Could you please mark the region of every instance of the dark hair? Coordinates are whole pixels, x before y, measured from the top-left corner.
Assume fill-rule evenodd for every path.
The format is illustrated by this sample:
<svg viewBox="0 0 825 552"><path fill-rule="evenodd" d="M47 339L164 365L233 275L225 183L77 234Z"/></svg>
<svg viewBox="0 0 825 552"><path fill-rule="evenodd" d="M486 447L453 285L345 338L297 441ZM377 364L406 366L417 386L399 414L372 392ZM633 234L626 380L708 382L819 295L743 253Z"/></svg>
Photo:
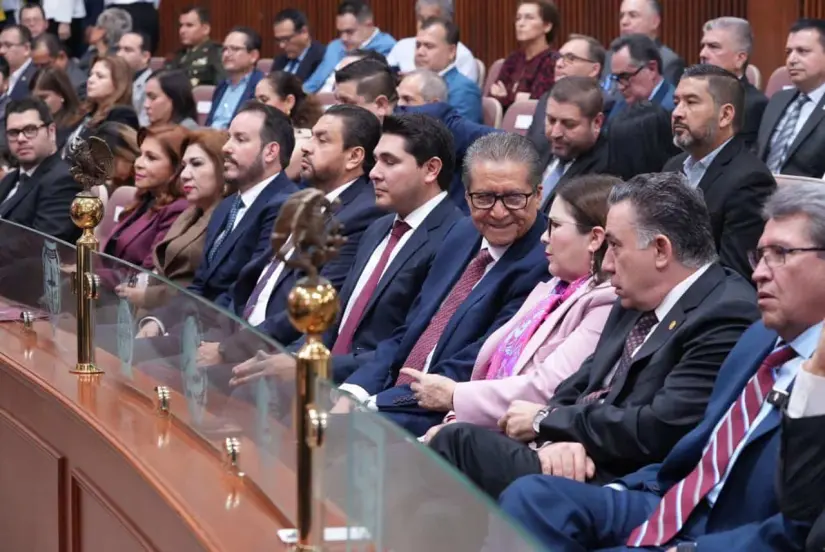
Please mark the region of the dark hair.
<svg viewBox="0 0 825 552"><path fill-rule="evenodd" d="M653 39L646 35L638 33L618 37L610 45L610 50L615 54L623 48L627 47L631 61L639 66L645 65L654 60L658 74L662 74L662 59L657 45Z"/></svg>
<svg viewBox="0 0 825 552"><path fill-rule="evenodd" d="M606 61L606 51L601 42L592 36L574 33L574 34L569 35L567 41L580 40L585 42L588 46L588 53L591 60L599 64L602 69L604 69Z"/></svg>
<svg viewBox="0 0 825 552"><path fill-rule="evenodd" d="M555 83L550 93L550 98L560 103L571 103L577 106L585 117L592 120L604 110L604 99L601 86L595 79L589 77L577 76L569 76Z"/></svg>
<svg viewBox="0 0 825 552"><path fill-rule="evenodd" d="M313 95L309 95L304 92L301 80L293 74L283 71L274 71L265 77L275 93L283 100L292 95L295 99L295 105L289 117L295 128L312 128L323 113L323 108L319 100Z"/></svg>
<svg viewBox="0 0 825 552"><path fill-rule="evenodd" d="M807 18L801 18L793 24L790 30L791 34L807 30L814 30L818 32L820 45L825 49L825 20L821 19Z"/></svg>
<svg viewBox="0 0 825 552"><path fill-rule="evenodd" d="M278 12L275 16L274 20L274 24L278 24L288 20L292 22L294 26L294 30L296 33L307 27L308 27L308 20L306 15L302 11L292 8L288 8Z"/></svg>
<svg viewBox="0 0 825 552"><path fill-rule="evenodd" d="M183 197L183 193L178 180L182 167L183 145L189 135L187 129L177 125L169 125L157 129L141 128L137 135L137 144L139 148L147 138L152 138L158 141L172 168L172 176L159 192L138 190L135 201L123 210L123 215L127 215L135 210L151 196L156 200L152 203L151 210L154 213L159 211L164 207Z"/></svg>
<svg viewBox="0 0 825 552"><path fill-rule="evenodd" d="M449 45L456 46L460 41L460 32L458 26L450 19L442 17L431 17L424 20L421 24L420 30L424 30L436 25L441 25L445 30L445 40Z"/></svg>
<svg viewBox="0 0 825 552"><path fill-rule="evenodd" d="M10 30L17 30L20 40L21 44L26 44L31 45L32 41L32 36L30 30L26 27L22 25L18 24L12 24L4 27L0 32Z"/></svg>
<svg viewBox="0 0 825 552"><path fill-rule="evenodd" d="M42 34L33 40L32 47L32 51L43 45L48 51L50 58L55 59L59 56L60 53L66 51L64 46L60 40L54 35L48 32Z"/></svg>
<svg viewBox="0 0 825 552"><path fill-rule="evenodd" d="M54 122L53 118L48 107L44 101L34 96L28 96L23 98L10 100L6 107L6 128L8 124L9 115L14 114L20 114L32 110L37 112L41 120L45 125L49 125Z"/></svg>
<svg viewBox="0 0 825 552"><path fill-rule="evenodd" d="M200 128L198 129L189 131L186 139L183 143L182 152L183 154L189 146L196 145L200 147L206 154L215 169L216 177L223 185L223 192L224 198L237 192L237 187L225 181L223 171L224 171L223 162L224 157L222 152L222 148L228 139L228 131L208 128Z"/></svg>
<svg viewBox="0 0 825 552"><path fill-rule="evenodd" d="M389 64L386 57L378 51L358 48L347 53L345 57L356 57L362 60L365 59L370 59L381 63L389 67Z"/></svg>
<svg viewBox="0 0 825 552"><path fill-rule="evenodd" d="M561 20L559 11L553 0L520 0L519 6L526 4L532 4L537 6L539 10L539 14L543 23L547 24L548 23L552 24L550 31L545 34L546 39L548 43L552 42Z"/></svg>
<svg viewBox="0 0 825 552"><path fill-rule="evenodd" d="M621 179L609 175L591 174L572 178L569 180L560 182L555 190L555 196L561 198L568 206L578 229L582 233L588 232L595 227L605 228L608 210L608 198L615 185L622 183ZM603 282L606 278L606 274L602 270L602 264L607 248L606 240L593 255L593 277L596 284Z"/></svg>
<svg viewBox="0 0 825 552"><path fill-rule="evenodd" d="M404 139L404 150L415 158L417 166L421 167L425 163L431 159L437 157L442 161L442 167L438 177L438 183L440 188L445 191L449 190L452 181L456 166L454 142L452 134L446 126L441 121L426 115L415 113L405 113L405 114L385 116L382 126L383 134L397 135Z"/></svg>
<svg viewBox="0 0 825 552"><path fill-rule="evenodd" d="M381 124L376 116L371 112L361 107L349 105L333 105L325 112L323 116L333 116L342 119L342 133L343 149L350 149L356 147L362 147L365 151L363 164L364 174L368 174L374 164L373 152L381 136Z"/></svg>
<svg viewBox="0 0 825 552"><path fill-rule="evenodd" d="M674 257L683 265L692 268L698 268L717 259L717 253L712 231L710 216L701 191L690 186L685 176L676 172L641 174L627 181L618 183L613 189L608 200L610 207L627 200L634 210L638 242L637 247L647 247L657 235L664 235L672 245Z"/></svg>
<svg viewBox="0 0 825 552"><path fill-rule="evenodd" d="M647 101L643 101L629 105L614 117L607 131L609 166L612 173L626 180L640 174L658 172L662 170L666 162L681 151L673 143L673 139L670 113L659 105Z"/></svg>
<svg viewBox="0 0 825 552"><path fill-rule="evenodd" d="M197 15L199 20L201 24L211 24L210 13L208 9L202 6L195 5L185 7L181 10L180 15L185 15L193 12Z"/></svg>
<svg viewBox="0 0 825 552"><path fill-rule="evenodd" d="M350 14L354 16L359 22L363 22L374 16L372 10L367 2L360 0L343 0L339 5L337 9L337 14L338 16Z"/></svg>
<svg viewBox="0 0 825 552"><path fill-rule="evenodd" d="M682 75L682 79L689 78L704 79L707 83L709 92L717 109L726 104L732 105L734 109L734 115L732 126L735 133L743 127L745 112L744 106L745 100L745 90L741 81L732 73L718 66L707 64L696 64L687 68Z"/></svg>
<svg viewBox="0 0 825 552"><path fill-rule="evenodd" d="M248 51L256 50L260 51L262 46L262 39L259 33L250 27L246 26L235 26L230 29L228 34L235 33L240 33L246 35L245 46Z"/></svg>
<svg viewBox="0 0 825 552"><path fill-rule="evenodd" d="M56 67L48 67L37 71L32 77L29 83L29 88L31 92L39 90L55 93L63 99L63 104L61 109L53 115L54 121L58 128L72 128L79 123L83 116L80 100L66 72Z"/></svg>
<svg viewBox="0 0 825 552"><path fill-rule="evenodd" d="M141 45L140 50L143 52L147 52L151 53L153 50L153 46L152 39L149 34L141 30L134 30L134 29L123 34L125 35L130 34L137 35L141 40Z"/></svg>
<svg viewBox="0 0 825 552"><path fill-rule="evenodd" d="M171 122L178 124L187 118L197 121L198 115L196 105L193 95L191 83L185 71L181 70L161 70L151 76L149 80L156 79L163 93L168 96L172 104L172 115Z"/></svg>
<svg viewBox="0 0 825 552"><path fill-rule="evenodd" d="M4 78L4 79L8 79L10 75L10 69L8 63L5 58L5 57L0 56L0 74L2 74Z"/></svg>
<svg viewBox="0 0 825 552"><path fill-rule="evenodd" d="M274 142L280 145L280 161L282 168L286 168L289 164L295 145L294 129L288 117L280 110L255 100L249 100L241 106L236 115L246 112L258 113L263 116L263 122L261 126L260 135L262 146Z"/></svg>
<svg viewBox="0 0 825 552"><path fill-rule="evenodd" d="M21 20L22 18L22 12L28 10L36 9L39 10L44 20L46 19L46 15L44 9L40 3L32 2L27 2L20 8Z"/></svg>
<svg viewBox="0 0 825 552"><path fill-rule="evenodd" d="M353 81L358 81L356 93L371 102L383 95L387 98L390 103L396 103L398 99L396 78L388 66L372 59L360 59L335 72L335 80L337 84Z"/></svg>

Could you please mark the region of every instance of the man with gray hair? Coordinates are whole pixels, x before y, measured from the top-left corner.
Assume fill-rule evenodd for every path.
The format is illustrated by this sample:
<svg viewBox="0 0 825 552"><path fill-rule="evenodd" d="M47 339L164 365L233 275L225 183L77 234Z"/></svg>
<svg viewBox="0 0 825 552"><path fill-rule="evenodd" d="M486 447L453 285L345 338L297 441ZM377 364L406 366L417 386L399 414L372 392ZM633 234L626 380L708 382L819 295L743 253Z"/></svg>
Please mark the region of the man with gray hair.
<svg viewBox="0 0 825 552"><path fill-rule="evenodd" d="M132 30L133 26L132 17L125 9L110 7L103 11L98 17L95 25L90 32L88 41L90 45L88 50L79 61L80 68L87 72L91 69L94 60L105 55L116 55L119 42L122 36Z"/></svg>
<svg viewBox="0 0 825 552"><path fill-rule="evenodd" d="M425 69L418 69L404 76L404 77L397 87L399 106L418 106L430 103L446 102L448 95L448 89L444 79L435 72Z"/></svg>
<svg viewBox="0 0 825 552"><path fill-rule="evenodd" d="M753 289L743 278L717 264L709 215L700 192L687 185L683 176L673 173L642 174L615 186L610 195L605 235L608 248L601 268L608 273L619 299L608 318L593 355L586 360L578 371L558 386L548 405L515 400L499 423L500 432L466 423L447 424L435 436L429 445L494 498L521 476L541 474L601 485L647 465L661 462L676 442L701 422L720 364L747 327L758 317ZM578 547L552 546L550 550L572 550ZM525 488L525 500L533 500Z"/></svg>
<svg viewBox="0 0 825 552"><path fill-rule="evenodd" d="M400 39L387 56L387 60L390 66L397 67L401 74L410 73L416 69L415 60L416 36ZM422 24L425 20L435 17L453 20L454 10L453 0L417 0L415 4L416 30L420 30ZM457 47L455 64L458 71L474 82L478 82L479 75L477 63L471 51L460 41Z"/></svg>
<svg viewBox="0 0 825 552"><path fill-rule="evenodd" d="M759 127L768 99L764 94L749 82L746 72L753 45L753 37L750 24L747 20L734 17L722 17L705 22L703 28L703 35L701 42L700 63L718 66L734 74L742 83L745 92L744 119L739 134L750 148L756 143Z"/></svg>
<svg viewBox="0 0 825 552"><path fill-rule="evenodd" d="M369 408L379 411L418 437L443 419L443 413L422 409L411 387L421 373L438 374L458 382L470 380L477 353L487 336L513 316L536 285L546 278L546 260L540 238L547 227L547 218L539 213L541 169L536 151L527 139L517 134L495 133L480 138L468 149L463 168L465 192L471 216L457 222L446 236L406 320L404 330L379 343L373 359L356 370L340 387ZM339 412L345 407L342 401L335 410Z"/></svg>
<svg viewBox="0 0 825 552"><path fill-rule="evenodd" d="M603 488L543 476L523 478L505 491L500 500L504 510L531 530L549 550L580 550L598 548L602 550L664 550L671 552L739 550L753 552L805 549L805 539L815 512L799 512L822 504L822 448L823 394L825 390L825 359L822 332L825 309L825 227L825 190L821 184L803 184L782 188L766 203L766 228L751 256L761 318L743 334L722 364L700 424L672 447L662 463L646 467ZM801 503L789 504L777 494L776 476L781 467L786 477L779 481L802 493ZM716 317L731 316L722 311Z"/></svg>

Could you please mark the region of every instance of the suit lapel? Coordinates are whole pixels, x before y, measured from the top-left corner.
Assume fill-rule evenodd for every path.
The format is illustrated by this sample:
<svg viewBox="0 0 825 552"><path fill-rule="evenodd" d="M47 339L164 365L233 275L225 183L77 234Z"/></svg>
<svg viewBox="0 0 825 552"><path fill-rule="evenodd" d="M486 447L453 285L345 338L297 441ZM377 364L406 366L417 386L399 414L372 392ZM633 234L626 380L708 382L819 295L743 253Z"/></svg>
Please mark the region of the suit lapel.
<svg viewBox="0 0 825 552"><path fill-rule="evenodd" d="M38 184L49 171L57 158L58 153L44 159L39 165L25 183L21 184L12 198L4 202L0 208L0 216L5 216L13 210ZM15 178L12 182L10 191L18 181L21 173L18 169L13 174Z"/></svg>
<svg viewBox="0 0 825 552"><path fill-rule="evenodd" d="M357 259L351 271L353 278L349 279L340 294L340 301L342 306L346 306L352 298L351 296L355 287L371 257L372 253L381 243L389 232L393 225L394 221L394 217L387 217L385 221L381 221L380 227L376 226L376 232L371 241L367 242L362 237L363 250L370 252ZM340 315L343 316L343 308Z"/></svg>
<svg viewBox="0 0 825 552"><path fill-rule="evenodd" d="M698 186L702 190L706 197L712 188L714 183L723 173L725 168L733 159L738 152L740 143L735 136L719 153L705 172Z"/></svg>
<svg viewBox="0 0 825 552"><path fill-rule="evenodd" d="M760 144L759 153L759 157L764 159L767 150L770 145L771 138L776 129L776 127L789 104L790 104L796 93L786 92L773 106L769 105L773 109L766 109L762 124L767 126L770 130L766 135L765 142Z"/></svg>
<svg viewBox="0 0 825 552"><path fill-rule="evenodd" d="M625 342L632 329L643 313L636 311L625 311L614 328L610 329L609 338L603 342L599 342L596 354L600 356L601 361L592 363L592 365L600 367L600 370L590 375L588 392L597 389L601 389L604 387L603 383L607 377L613 370L621 357Z"/></svg>
<svg viewBox="0 0 825 552"><path fill-rule="evenodd" d="M0 183L0 210L0 217L6 217L16 203L14 196L7 201L5 201L8 195L14 187L19 179L20 174L20 170L18 169L6 176ZM20 190L14 195L19 195Z"/></svg>
<svg viewBox="0 0 825 552"><path fill-rule="evenodd" d="M197 214L197 210L193 209L184 212L181 216L186 216L185 224L181 224L182 232L176 235L167 235L163 240L168 243L164 259L164 272L181 253L191 244L200 238L206 230L211 213L203 213L193 224L191 221ZM170 247L175 239L177 241L174 248Z"/></svg>
<svg viewBox="0 0 825 552"><path fill-rule="evenodd" d="M823 96L813 110L795 138L791 145L785 158L786 160L791 158L800 145L807 137L822 121L825 116L825 96Z"/></svg>

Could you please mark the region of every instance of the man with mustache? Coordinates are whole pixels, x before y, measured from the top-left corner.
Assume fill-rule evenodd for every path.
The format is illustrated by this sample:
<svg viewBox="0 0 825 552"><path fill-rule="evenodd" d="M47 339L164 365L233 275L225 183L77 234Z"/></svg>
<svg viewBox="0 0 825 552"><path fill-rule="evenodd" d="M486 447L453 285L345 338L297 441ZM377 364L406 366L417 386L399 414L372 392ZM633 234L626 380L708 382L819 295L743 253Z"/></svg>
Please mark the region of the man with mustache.
<svg viewBox="0 0 825 552"><path fill-rule="evenodd" d="M744 118L745 92L742 83L734 74L714 65L700 64L689 68L684 72L674 95L675 108L672 114L672 126L675 144L686 152L669 160L663 170L685 173L690 185L701 190L711 216L713 236L721 262L749 279L752 271L746 254L755 247L765 225L760 212L765 202L775 189L777 183L764 163L751 153L744 138L739 135Z"/></svg>

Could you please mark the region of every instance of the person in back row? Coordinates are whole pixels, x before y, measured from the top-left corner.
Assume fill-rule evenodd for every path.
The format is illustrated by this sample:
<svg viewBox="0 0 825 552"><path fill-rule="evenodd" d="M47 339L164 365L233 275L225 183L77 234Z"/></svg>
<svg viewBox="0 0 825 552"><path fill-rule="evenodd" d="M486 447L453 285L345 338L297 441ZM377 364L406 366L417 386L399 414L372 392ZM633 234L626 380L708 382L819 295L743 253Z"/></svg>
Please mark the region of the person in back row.
<svg viewBox="0 0 825 552"><path fill-rule="evenodd" d="M229 32L224 40L222 57L223 67L227 77L217 85L213 95L211 109L204 126L225 130L247 100L254 98L256 85L265 76L255 67L260 57L260 51L262 43L260 35L251 27L236 26Z"/></svg>

